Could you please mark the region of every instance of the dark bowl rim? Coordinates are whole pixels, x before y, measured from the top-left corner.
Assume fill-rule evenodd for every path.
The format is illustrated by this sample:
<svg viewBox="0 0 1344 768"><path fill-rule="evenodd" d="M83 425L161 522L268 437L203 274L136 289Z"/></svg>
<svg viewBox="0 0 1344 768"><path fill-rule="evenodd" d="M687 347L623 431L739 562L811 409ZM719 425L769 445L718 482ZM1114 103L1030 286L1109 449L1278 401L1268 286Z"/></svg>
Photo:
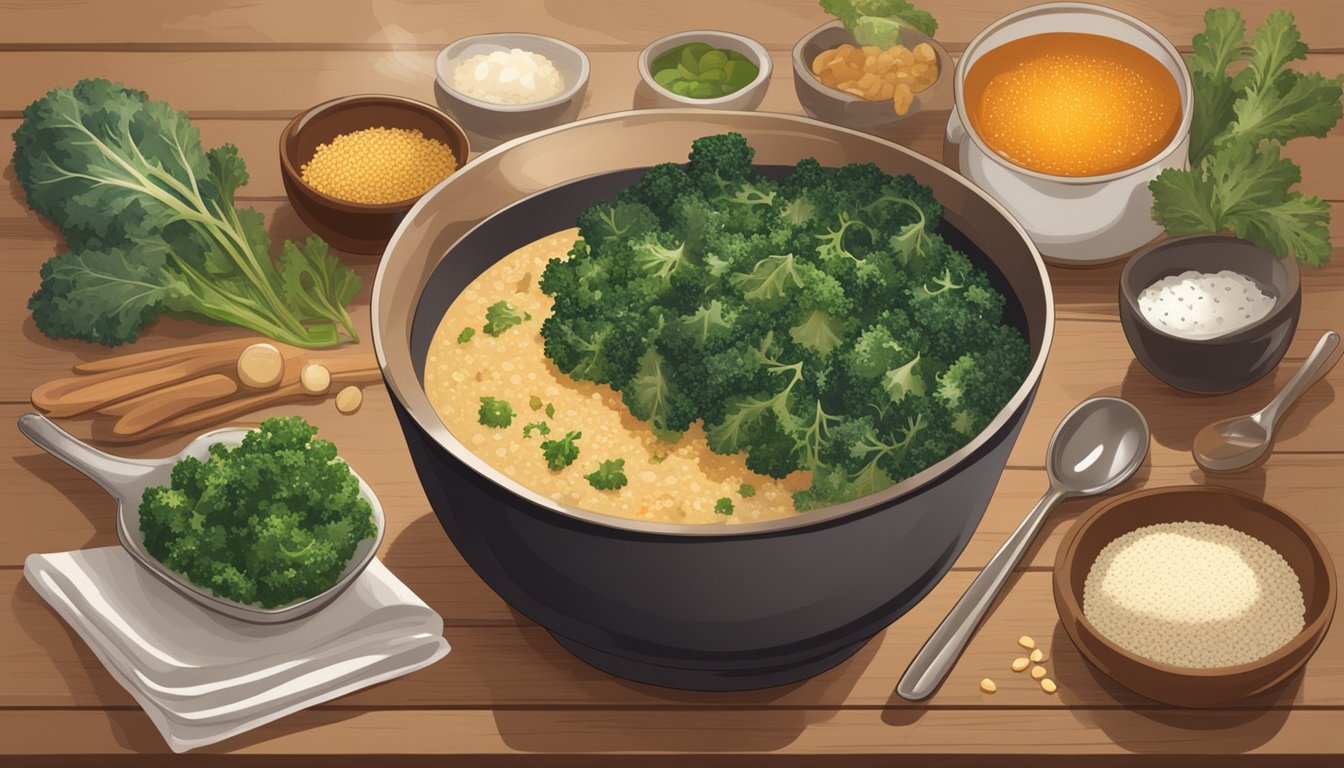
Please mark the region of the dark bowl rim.
<svg viewBox="0 0 1344 768"><path fill-rule="evenodd" d="M1128 663L1166 675L1177 681L1192 682L1227 679L1263 671L1300 653L1323 637L1335 614L1338 586L1336 573L1328 550L1318 536L1300 520L1277 505L1238 489L1215 485L1196 484L1137 489L1098 501L1077 519L1062 542L1056 558L1053 577L1056 606L1065 629L1081 654L1094 665L1101 666L1092 656L1086 642L1081 642L1075 634L1077 625L1086 629L1092 639ZM1321 565L1327 573L1325 606L1319 615L1305 622L1301 631L1284 645L1262 658L1239 665L1198 669L1180 667L1144 658L1117 645L1097 629L1085 616L1081 602L1076 598L1071 573L1081 539L1096 521L1121 505L1151 496L1184 494L1193 492L1220 494L1248 502L1264 511L1305 540L1316 564ZM1309 654L1292 664L1292 670L1299 667L1309 658Z"/></svg>
<svg viewBox="0 0 1344 768"><path fill-rule="evenodd" d="M891 100L871 101L831 88L820 82L803 57L803 49L819 35L831 29L845 29L842 21L835 19L811 30L798 40L791 51L791 63L795 76L802 79L818 94L837 103L850 104L882 104ZM934 38L914 29L903 30L921 37L920 42L927 42L934 50L939 69L937 78L927 87L914 95L937 93L945 87L947 80L955 72L955 62L945 47ZM905 115L897 115L893 112L893 120L902 120L913 116L917 112L910 112Z"/></svg>
<svg viewBox="0 0 1344 768"><path fill-rule="evenodd" d="M460 124L452 117L435 106L412 98L388 94L359 94L335 98L318 104L298 114L287 123L280 133L279 144L282 172L285 178L298 185L325 205L346 213L370 214L398 213L407 211L434 188L413 197L389 203L360 203L333 197L316 189L306 182L295 166L287 147L288 140L302 131L306 123L326 111L351 104L378 106L396 110L421 112L442 124L461 141L464 157L458 157L455 148L450 147L458 162L454 174L467 164L470 153L469 138Z"/></svg>
<svg viewBox="0 0 1344 768"><path fill-rule="evenodd" d="M476 457L467 446L455 451L450 443L458 443L432 409L418 408L403 395L398 383L409 376L419 393L424 396L423 382L410 371L402 373L389 360L386 346L394 340L385 339L383 289L395 259L388 258L405 235L421 226L416 215L460 176L454 174L419 200L397 228L381 257L371 301L371 322L375 351L387 388L424 437L499 488L519 498L525 504L584 523L643 535L663 535L681 538L740 538L792 532L825 525L912 497L945 479L1010 425L1020 409L1027 408L1040 382L1053 339L1055 314L1053 292L1043 258L1023 228L1001 204L961 176L937 162L896 143L868 133L796 115L705 109L647 109L604 114L539 131L505 142L472 161L475 169L527 142L561 133L619 121L674 119L678 117L775 121L794 124L795 129L819 129L848 135L852 139L877 144L950 179L999 214L1014 229L1030 255L1043 292L1041 347L1033 356L1033 364L1018 389L987 426L956 451L917 474L875 494L788 517L759 522L735 524L654 523L599 513L563 504L528 489ZM524 195L485 216L446 247L448 252L486 221L532 197L589 174L583 174ZM418 286L413 304L419 306L424 285Z"/></svg>
<svg viewBox="0 0 1344 768"><path fill-rule="evenodd" d="M1301 275L1296 260L1290 257L1278 258L1262 247L1228 233L1211 233L1165 238L1146 246L1127 260L1122 270L1119 281L1120 296L1129 312L1141 327L1168 339L1181 343L1204 347L1228 346L1249 340L1268 327L1282 321L1283 315L1301 294ZM1179 249L1192 244L1232 241L1248 246L1263 253L1269 259L1283 265L1293 290L1277 298L1275 306L1262 318L1229 334L1203 339L1191 339L1177 335L1154 326L1143 315L1137 303L1138 293L1133 290L1130 278L1136 264L1168 249Z"/></svg>

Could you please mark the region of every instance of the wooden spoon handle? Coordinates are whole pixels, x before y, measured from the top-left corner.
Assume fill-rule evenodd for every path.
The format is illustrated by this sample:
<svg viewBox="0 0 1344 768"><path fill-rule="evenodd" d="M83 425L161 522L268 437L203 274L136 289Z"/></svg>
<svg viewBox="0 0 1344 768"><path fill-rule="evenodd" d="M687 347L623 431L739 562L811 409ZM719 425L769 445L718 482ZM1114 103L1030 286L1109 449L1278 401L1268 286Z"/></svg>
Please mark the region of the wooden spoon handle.
<svg viewBox="0 0 1344 768"><path fill-rule="evenodd" d="M283 401L318 397L306 392L297 380L297 370L292 374L287 370L285 380L278 388L238 398L228 399L211 406L178 414L134 434L120 434L114 430L102 438L109 443L130 443L182 432L222 426L230 419ZM371 384L381 381L381 370L377 367L347 368L339 366L332 368L332 387L354 384Z"/></svg>
<svg viewBox="0 0 1344 768"><path fill-rule="evenodd" d="M70 417L102 409L113 403L161 390L202 375L223 373L235 367L234 358L203 357L198 359L185 359L138 371L111 370L93 374L61 378L43 383L33 390L31 398L34 405L52 417Z"/></svg>
<svg viewBox="0 0 1344 768"><path fill-rule="evenodd" d="M186 360L203 358L236 360L243 349L254 343L271 341L261 337L248 337L214 342L201 343L111 357L78 363L72 368L76 374L90 374L114 371L128 373L156 368Z"/></svg>
<svg viewBox="0 0 1344 768"><path fill-rule="evenodd" d="M121 416L112 428L115 434L135 435L182 413L232 395L238 391L238 383L228 376L216 373L159 389L113 405L103 412Z"/></svg>

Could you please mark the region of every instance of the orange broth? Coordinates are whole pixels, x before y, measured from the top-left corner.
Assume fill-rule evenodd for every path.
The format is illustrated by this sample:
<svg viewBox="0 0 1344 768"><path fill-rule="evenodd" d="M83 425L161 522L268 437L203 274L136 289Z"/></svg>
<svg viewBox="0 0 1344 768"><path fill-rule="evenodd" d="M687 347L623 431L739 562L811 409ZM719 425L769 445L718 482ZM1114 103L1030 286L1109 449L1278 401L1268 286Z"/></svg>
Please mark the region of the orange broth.
<svg viewBox="0 0 1344 768"><path fill-rule="evenodd" d="M1079 33L1046 33L1015 40L985 53L972 65L964 83L968 119L978 135L998 154L1018 166L1042 173L1068 177L1094 176L1129 169L1152 159L1174 140L1182 117L1180 95L1175 79L1160 61L1135 46L1103 36Z"/></svg>

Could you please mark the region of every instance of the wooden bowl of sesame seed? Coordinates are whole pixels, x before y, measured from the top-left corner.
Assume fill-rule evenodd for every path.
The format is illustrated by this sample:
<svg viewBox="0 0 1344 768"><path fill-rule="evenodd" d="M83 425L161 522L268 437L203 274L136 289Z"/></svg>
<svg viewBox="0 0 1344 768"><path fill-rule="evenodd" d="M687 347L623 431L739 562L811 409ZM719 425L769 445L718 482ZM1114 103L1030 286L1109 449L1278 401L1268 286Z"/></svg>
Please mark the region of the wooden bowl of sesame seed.
<svg viewBox="0 0 1344 768"><path fill-rule="evenodd" d="M1084 658L1120 685L1152 700L1183 707L1225 707L1273 689L1300 670L1321 643L1335 611L1337 584L1332 560L1317 536L1293 516L1262 499L1231 489L1214 486L1182 486L1139 490L1102 500L1078 519L1063 541L1054 568L1054 597L1063 627Z"/></svg>
<svg viewBox="0 0 1344 768"><path fill-rule="evenodd" d="M436 107L409 98L387 95L360 95L340 98L320 104L296 116L283 130L278 141L283 183L289 200L302 221L333 247L350 253L380 254L406 214L420 198L464 164L470 152L468 138L460 125Z"/></svg>

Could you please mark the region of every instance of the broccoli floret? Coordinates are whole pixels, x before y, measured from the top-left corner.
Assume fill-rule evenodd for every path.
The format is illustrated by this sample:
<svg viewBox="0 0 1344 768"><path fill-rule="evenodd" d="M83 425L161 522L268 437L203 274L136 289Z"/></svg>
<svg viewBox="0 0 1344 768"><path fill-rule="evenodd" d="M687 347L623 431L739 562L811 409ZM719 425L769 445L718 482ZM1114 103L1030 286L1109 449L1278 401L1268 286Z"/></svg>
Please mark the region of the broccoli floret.
<svg viewBox="0 0 1344 768"><path fill-rule="evenodd" d="M512 419L517 415L506 401L488 396L480 397L481 404L478 410L478 420L481 425L494 428L507 428L512 423Z"/></svg>
<svg viewBox="0 0 1344 768"><path fill-rule="evenodd" d="M688 165L657 165L614 201L593 204L579 219L581 237L568 256L548 263L539 286L554 299L552 313L540 326L547 354L561 371L576 379L611 385L633 415L648 422L655 435L673 439L700 420L712 451L742 455L749 470L778 479L802 470L812 473L812 486L794 498L799 508L838 503L909 477L950 454L993 417L1021 383L1031 356L1020 333L1002 324L1004 302L985 274L938 234L943 211L928 189L909 176L890 176L871 163L828 169L809 158L779 181L764 178L752 165L753 151L740 134L723 134L694 141ZM955 409L947 401L954 387L963 391Z"/></svg>
<svg viewBox="0 0 1344 768"><path fill-rule="evenodd" d="M315 596L335 585L360 542L376 534L370 502L361 495L359 482L330 442L315 438L317 429L300 417L271 418L246 435L239 446L211 445L208 460L184 459L173 468L169 485L146 488L140 504L140 525L147 551L161 563L222 598L272 609Z"/></svg>
<svg viewBox="0 0 1344 768"><path fill-rule="evenodd" d="M723 191L725 185L743 181L755 181L758 177L752 165L754 151L740 133L733 132L699 138L693 141L689 158L688 175L706 197L712 197Z"/></svg>
<svg viewBox="0 0 1344 768"><path fill-rule="evenodd" d="M678 199L688 195L697 196L695 184L682 166L674 163L663 163L654 166L647 171L638 183L618 194L618 200L639 203L663 218L664 223L669 223L668 217Z"/></svg>
<svg viewBox="0 0 1344 768"><path fill-rule="evenodd" d="M520 313L518 309L506 301L501 300L487 308L486 317L486 322L483 328L485 333L497 337L510 328L519 325L532 317L527 313Z"/></svg>
<svg viewBox="0 0 1344 768"><path fill-rule="evenodd" d="M626 485L628 481L624 472L625 459L603 460L595 471L584 476L591 486L599 490L618 490Z"/></svg>
<svg viewBox="0 0 1344 768"><path fill-rule="evenodd" d="M579 449L575 442L583 435L578 431L568 431L564 437L558 440L549 440L541 443L543 456L549 468L554 471L559 471L572 464L577 458L579 454Z"/></svg>

